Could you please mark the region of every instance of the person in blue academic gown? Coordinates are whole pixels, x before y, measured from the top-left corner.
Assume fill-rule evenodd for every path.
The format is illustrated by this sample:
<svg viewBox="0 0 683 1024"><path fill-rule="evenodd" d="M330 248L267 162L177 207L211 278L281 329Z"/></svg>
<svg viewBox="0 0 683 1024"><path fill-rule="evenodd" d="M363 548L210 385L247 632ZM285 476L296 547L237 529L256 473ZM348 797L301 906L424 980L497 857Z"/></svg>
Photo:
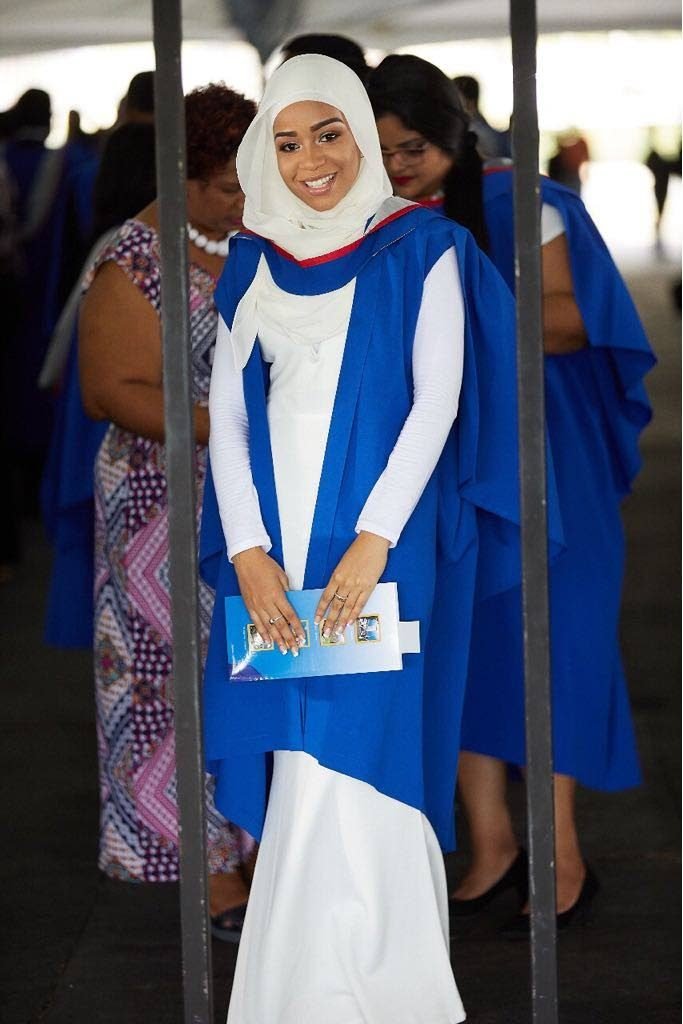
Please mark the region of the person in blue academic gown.
<svg viewBox="0 0 683 1024"><path fill-rule="evenodd" d="M86 237L91 228L89 218L84 218L80 195L88 169L92 176L96 158L94 150L70 142L58 149L49 149L45 143L51 124L51 99L43 90L31 89L21 96L11 113L12 134L3 147L3 156L14 185L21 271L14 303L18 311L17 322L7 352L8 374L2 412L17 472L21 480L25 505L31 509L37 502L38 485L52 431L53 411L50 396L38 390L37 379L50 336L87 250Z"/></svg>
<svg viewBox="0 0 683 1024"><path fill-rule="evenodd" d="M640 775L617 637L625 549L618 505L639 471L638 435L651 416L642 380L655 361L631 299L602 240L578 196L547 179L542 179L543 312L547 427L554 462L566 548L552 565L550 578L552 682L555 781L558 925L566 926L597 890L597 881L582 857L574 816L575 783L612 791L638 784ZM453 914L472 914L508 887L516 886L523 905L526 897L526 863L515 837L506 800L506 762L523 767L525 755L521 613L519 588L489 598L475 607L467 691L462 728L459 786L470 827L473 858L468 872L450 900ZM514 270L512 168L484 170L470 139L459 148L453 144L464 118L453 84L434 66L413 56L390 56L372 74L369 87L386 162L397 193L439 209L458 220L478 225L478 237L513 292ZM507 929L511 937L528 935L528 914L520 913Z"/></svg>
<svg viewBox="0 0 683 1024"><path fill-rule="evenodd" d="M366 93L353 72L327 57L294 57L274 73L238 153L237 170L245 192L244 231L236 236L215 298L221 313L210 395L212 477L205 488L200 555L202 571L217 595L205 674L205 745L219 809L262 841L242 936L228 1020L234 1022L446 1021L465 1019L448 959L447 895L441 849L453 848L453 796L473 606L519 581L513 300L508 288L467 231L435 212L392 198ZM240 593L261 636L295 658L303 629L287 597L287 590L323 588L318 614L342 631L358 615L378 581L397 582L401 619L419 621L421 653L405 654L401 671L314 678L240 682L231 680L222 599ZM562 536L554 516L553 537Z"/></svg>

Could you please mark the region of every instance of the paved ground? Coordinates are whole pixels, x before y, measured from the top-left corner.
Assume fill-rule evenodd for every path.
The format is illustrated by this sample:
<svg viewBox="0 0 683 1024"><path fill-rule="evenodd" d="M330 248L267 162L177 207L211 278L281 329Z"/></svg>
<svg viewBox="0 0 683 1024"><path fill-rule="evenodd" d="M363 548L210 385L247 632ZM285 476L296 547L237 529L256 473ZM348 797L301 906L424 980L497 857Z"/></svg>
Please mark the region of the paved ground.
<svg viewBox="0 0 683 1024"><path fill-rule="evenodd" d="M0 971L0 1021L10 1024L181 1024L183 1017L176 886L135 886L103 880L96 871L97 793L91 674L88 655L47 650L40 642L49 556L37 524L29 525L27 560L16 582L0 587L3 701L0 759L4 817L0 888L3 955ZM560 946L561 1024L672 1024L680 1020L680 863L678 853L680 826L680 596L680 319L669 304L668 287L675 268L647 262L630 267L628 277L661 362L649 381L657 418L644 443L646 467L624 511L629 539L629 560L623 619L623 641L646 777L643 789L613 796L583 792L579 810L586 852L604 884L593 924L563 936ZM453 965L472 1024L530 1024L528 950L498 939L495 928L511 909L503 903L493 914L461 931L453 945ZM214 949L216 1022L224 1022L235 950L219 944ZM448 872L458 872L457 857L449 858ZM522 792L516 794L522 830Z"/></svg>

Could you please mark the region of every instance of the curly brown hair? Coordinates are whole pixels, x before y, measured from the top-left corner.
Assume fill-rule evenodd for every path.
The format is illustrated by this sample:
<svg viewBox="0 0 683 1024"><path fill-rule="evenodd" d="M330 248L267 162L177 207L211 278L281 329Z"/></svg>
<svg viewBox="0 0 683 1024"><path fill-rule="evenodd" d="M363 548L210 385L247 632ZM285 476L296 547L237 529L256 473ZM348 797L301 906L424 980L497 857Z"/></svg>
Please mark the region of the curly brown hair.
<svg viewBox="0 0 683 1024"><path fill-rule="evenodd" d="M187 179L207 180L215 173L223 169L235 153L243 136L256 113L256 104L221 83L213 83L190 92L185 98L187 161Z"/></svg>

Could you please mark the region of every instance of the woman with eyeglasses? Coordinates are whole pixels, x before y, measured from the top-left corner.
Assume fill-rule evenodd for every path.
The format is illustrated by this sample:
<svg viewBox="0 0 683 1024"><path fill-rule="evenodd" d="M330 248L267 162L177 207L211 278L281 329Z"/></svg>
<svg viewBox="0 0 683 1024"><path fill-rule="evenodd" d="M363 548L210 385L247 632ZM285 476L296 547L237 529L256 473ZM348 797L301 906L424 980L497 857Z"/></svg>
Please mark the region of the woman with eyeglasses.
<svg viewBox="0 0 683 1024"><path fill-rule="evenodd" d="M369 94L376 113L384 163L396 195L439 211L469 229L482 249L487 250L487 238L482 199L482 160L477 150L477 136L467 128L464 115L443 118L438 96L432 105L426 95L417 106L413 94L401 97L399 84L392 87L394 62L404 59L391 55L370 75Z"/></svg>
<svg viewBox="0 0 683 1024"><path fill-rule="evenodd" d="M543 319L547 425L562 513L565 549L551 567L551 632L558 928L566 927L588 909L599 884L581 852L574 811L576 781L597 789L616 790L639 784L640 774L617 636L624 552L619 506L639 470L638 436L651 414L642 379L655 362L633 304L610 256L578 196L542 178ZM517 889L520 910L504 931L510 938L524 938L529 932L526 855L516 839L506 799L506 763L525 766L522 638L519 589L495 596L475 607L458 776L460 794L469 824L472 857L469 869L449 900L453 916L476 914L507 889ZM514 292L515 285L512 174L510 166L483 167L454 85L437 67L413 56L388 56L371 75L369 89L386 167L397 195L431 207L469 227Z"/></svg>

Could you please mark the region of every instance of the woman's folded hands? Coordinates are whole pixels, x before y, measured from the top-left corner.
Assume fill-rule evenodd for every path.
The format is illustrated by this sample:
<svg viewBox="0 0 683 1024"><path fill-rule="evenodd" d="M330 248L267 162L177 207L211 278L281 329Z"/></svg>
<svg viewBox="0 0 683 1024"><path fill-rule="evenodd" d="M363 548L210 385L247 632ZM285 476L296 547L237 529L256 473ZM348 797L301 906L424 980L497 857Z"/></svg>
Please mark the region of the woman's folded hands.
<svg viewBox="0 0 683 1024"><path fill-rule="evenodd" d="M377 534L362 531L350 546L338 564L320 599L314 619L316 626L325 618L323 634L327 638L333 631L340 635L359 615L383 574L386 567L390 542Z"/></svg>

